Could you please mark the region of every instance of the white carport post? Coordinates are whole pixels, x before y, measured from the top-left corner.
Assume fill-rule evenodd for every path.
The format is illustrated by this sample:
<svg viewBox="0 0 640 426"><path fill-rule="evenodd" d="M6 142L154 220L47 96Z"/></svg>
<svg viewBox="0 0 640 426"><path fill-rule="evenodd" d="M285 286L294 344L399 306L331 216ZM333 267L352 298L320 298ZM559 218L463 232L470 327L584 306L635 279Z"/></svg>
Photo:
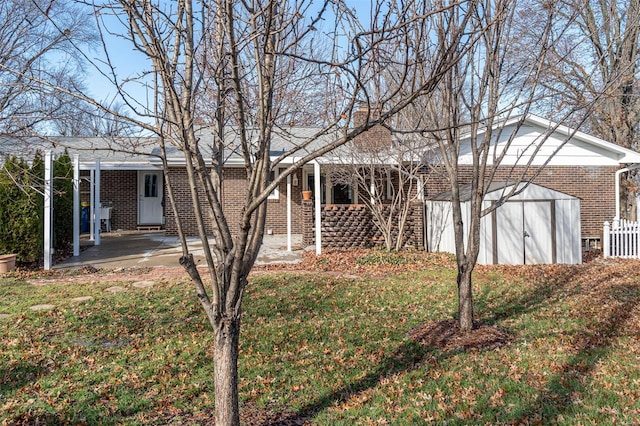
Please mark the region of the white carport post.
<svg viewBox="0 0 640 426"><path fill-rule="evenodd" d="M89 215L89 226L90 240L94 242L95 237L93 216L94 217L95 183L95 168L90 169L90 192Z"/></svg>
<svg viewBox="0 0 640 426"><path fill-rule="evenodd" d="M287 251L292 252L292 228L291 219L292 214L291 209L291 176L290 173L287 177Z"/></svg>
<svg viewBox="0 0 640 426"><path fill-rule="evenodd" d="M97 158L95 164L95 181L94 198L92 203L93 209L93 217L94 246L100 246L101 213L100 187L101 183L100 181L101 179L100 160L101 159Z"/></svg>
<svg viewBox="0 0 640 426"><path fill-rule="evenodd" d="M320 165L316 159L314 162L314 183L315 205L315 229L316 251L316 255L320 255L322 250L321 249L322 242L321 241L321 196L320 192L321 188Z"/></svg>
<svg viewBox="0 0 640 426"><path fill-rule="evenodd" d="M80 252L80 184L79 161L79 155L74 153L73 162L73 256L79 256Z"/></svg>
<svg viewBox="0 0 640 426"><path fill-rule="evenodd" d="M45 155L45 168L44 191L44 270L50 270L52 265L52 257L53 251L52 244L53 222L52 224L53 212L53 202L52 198L53 188L53 161L52 152L48 151Z"/></svg>

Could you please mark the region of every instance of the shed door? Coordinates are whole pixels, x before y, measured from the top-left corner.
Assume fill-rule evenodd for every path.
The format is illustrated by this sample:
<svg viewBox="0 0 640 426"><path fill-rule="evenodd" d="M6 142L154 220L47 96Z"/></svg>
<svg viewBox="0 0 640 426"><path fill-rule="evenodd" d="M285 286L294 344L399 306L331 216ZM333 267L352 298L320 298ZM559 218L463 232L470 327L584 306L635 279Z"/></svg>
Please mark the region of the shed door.
<svg viewBox="0 0 640 426"><path fill-rule="evenodd" d="M547 201L537 201L520 203L523 205L524 227L523 231L524 239L524 264L548 264L553 263L552 230L551 202Z"/></svg>
<svg viewBox="0 0 640 426"><path fill-rule="evenodd" d="M496 210L495 254L494 259L498 264L544 264L553 263L554 255L553 234L554 230L553 219L553 201L531 201L521 202L507 202Z"/></svg>
<svg viewBox="0 0 640 426"><path fill-rule="evenodd" d="M496 211L496 240L494 245L497 249L497 263L502 264L522 264L524 259L524 243L523 232L524 226L523 207L521 202L508 202L500 206Z"/></svg>

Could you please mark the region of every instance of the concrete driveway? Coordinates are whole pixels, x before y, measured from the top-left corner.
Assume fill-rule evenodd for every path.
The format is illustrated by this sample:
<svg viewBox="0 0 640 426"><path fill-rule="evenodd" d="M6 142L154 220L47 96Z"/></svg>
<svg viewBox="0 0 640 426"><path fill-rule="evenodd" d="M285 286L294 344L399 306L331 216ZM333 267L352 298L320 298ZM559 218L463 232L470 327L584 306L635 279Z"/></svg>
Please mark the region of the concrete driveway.
<svg viewBox="0 0 640 426"><path fill-rule="evenodd" d="M171 266L178 266L182 251L177 237L165 235L164 231L156 232L114 232L101 234L101 246L96 246L84 235L81 239L81 252L79 256L69 258L64 261L53 266L54 269L76 269L91 265L97 268L108 269L138 267ZM266 235L257 260L256 264L285 263L293 263L299 261L303 252L301 235L292 235L292 251L288 253L286 235ZM202 244L198 238L188 238L188 244L197 262L204 263Z"/></svg>

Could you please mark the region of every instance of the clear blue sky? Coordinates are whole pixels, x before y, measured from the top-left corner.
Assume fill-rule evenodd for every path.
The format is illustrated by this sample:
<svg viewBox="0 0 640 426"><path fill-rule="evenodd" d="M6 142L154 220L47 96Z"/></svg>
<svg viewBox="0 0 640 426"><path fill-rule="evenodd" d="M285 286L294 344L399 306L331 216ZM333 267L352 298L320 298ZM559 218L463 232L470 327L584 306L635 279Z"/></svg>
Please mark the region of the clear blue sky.
<svg viewBox="0 0 640 426"><path fill-rule="evenodd" d="M149 62L140 52L136 51L130 41L117 37L108 35L106 42L110 57L120 80L132 78L150 68ZM92 96L96 99L102 101L112 101L116 92L114 86L94 68L90 67L86 82ZM368 22L371 6L370 0L346 0L348 6L362 15L363 22ZM142 102L145 98L152 99L151 95L140 85L129 84L127 91ZM122 32L116 19L105 17L113 32ZM96 51L88 53L90 57L103 59L104 55L100 46Z"/></svg>

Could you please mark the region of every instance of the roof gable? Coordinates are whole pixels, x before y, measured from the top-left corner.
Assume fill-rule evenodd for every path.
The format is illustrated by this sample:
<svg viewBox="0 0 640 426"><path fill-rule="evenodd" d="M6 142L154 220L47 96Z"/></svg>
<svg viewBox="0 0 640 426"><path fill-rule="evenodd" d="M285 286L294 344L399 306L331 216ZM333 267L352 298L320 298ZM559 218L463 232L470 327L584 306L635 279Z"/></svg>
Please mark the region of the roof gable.
<svg viewBox="0 0 640 426"><path fill-rule="evenodd" d="M489 156L488 164L492 164L492 158L499 156L507 149L500 165L525 165L529 163L534 166L548 165L557 166L587 165L600 166L616 166L627 163L640 163L640 153L619 146L587 134L532 115L527 115L524 119L520 117L508 120L502 123L494 128L492 137L496 139L493 149ZM460 164L472 164L469 141L468 137L461 147ZM509 145L509 140L517 129L516 135ZM524 120L519 130L517 127L519 120ZM486 133L482 133L479 137L483 138Z"/></svg>

